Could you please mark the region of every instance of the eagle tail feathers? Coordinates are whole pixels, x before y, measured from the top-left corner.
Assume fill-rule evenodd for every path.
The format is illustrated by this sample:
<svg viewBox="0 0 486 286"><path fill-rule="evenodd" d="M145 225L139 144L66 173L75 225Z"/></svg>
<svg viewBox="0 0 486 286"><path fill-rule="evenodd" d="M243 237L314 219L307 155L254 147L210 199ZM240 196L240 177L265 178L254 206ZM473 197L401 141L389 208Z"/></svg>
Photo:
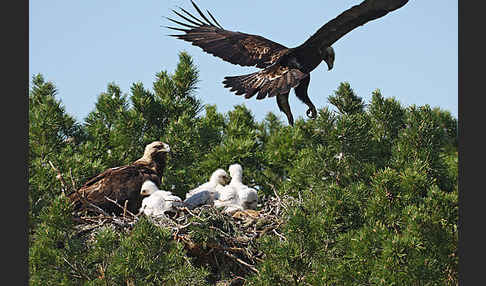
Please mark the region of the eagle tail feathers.
<svg viewBox="0 0 486 286"><path fill-rule="evenodd" d="M247 99L252 97L259 92L257 99L261 99L266 98L262 92L264 90L268 90L268 80L262 78L260 72L254 72L254 73L237 76L229 76L225 77L223 83L225 88L230 88L230 91L235 92L236 95L244 95Z"/></svg>

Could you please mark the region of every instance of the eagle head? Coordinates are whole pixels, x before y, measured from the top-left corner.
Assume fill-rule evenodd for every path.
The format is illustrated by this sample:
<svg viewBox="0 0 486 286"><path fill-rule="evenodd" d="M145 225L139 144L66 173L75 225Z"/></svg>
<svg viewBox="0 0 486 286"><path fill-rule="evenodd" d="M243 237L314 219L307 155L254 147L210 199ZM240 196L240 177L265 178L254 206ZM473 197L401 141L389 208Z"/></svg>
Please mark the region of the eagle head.
<svg viewBox="0 0 486 286"><path fill-rule="evenodd" d="M335 53L333 48L332 47L328 47L322 52L321 50L321 53L323 57L323 59L326 63L328 67L328 70L331 70L333 67L335 57Z"/></svg>
<svg viewBox="0 0 486 286"><path fill-rule="evenodd" d="M164 164L165 161L167 157L167 153L169 153L170 149L169 145L163 142L159 141L155 141L145 146L147 147L145 147L144 155L139 159L135 162L141 162L150 163L155 162L159 164Z"/></svg>
<svg viewBox="0 0 486 286"><path fill-rule="evenodd" d="M153 182L149 180L146 180L142 185L140 193L140 195L144 196L148 196L155 192L159 190L156 184Z"/></svg>
<svg viewBox="0 0 486 286"><path fill-rule="evenodd" d="M144 156L148 156L152 157L157 154L162 153L166 153L170 152L170 148L169 145L163 142L159 141L155 141L145 146Z"/></svg>
<svg viewBox="0 0 486 286"><path fill-rule="evenodd" d="M231 165L230 165L228 169L231 177L234 178L236 178L234 179L240 181L242 180L242 176L243 172L242 167L240 164L236 163Z"/></svg>
<svg viewBox="0 0 486 286"><path fill-rule="evenodd" d="M211 176L210 181L223 185L224 185L228 184L230 179L227 173L222 169L217 169L217 170L213 172Z"/></svg>

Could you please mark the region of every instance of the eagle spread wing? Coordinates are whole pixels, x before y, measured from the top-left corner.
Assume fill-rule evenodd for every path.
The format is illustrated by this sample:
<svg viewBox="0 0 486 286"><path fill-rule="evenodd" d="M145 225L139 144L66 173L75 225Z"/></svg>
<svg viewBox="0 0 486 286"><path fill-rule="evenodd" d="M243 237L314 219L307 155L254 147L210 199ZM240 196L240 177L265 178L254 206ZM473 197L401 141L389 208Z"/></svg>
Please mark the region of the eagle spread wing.
<svg viewBox="0 0 486 286"><path fill-rule="evenodd" d="M301 49L329 47L338 40L352 30L370 21L384 16L390 12L404 6L409 0L366 0L361 3L350 8L325 24L314 34L312 36L296 49Z"/></svg>
<svg viewBox="0 0 486 286"><path fill-rule="evenodd" d="M180 7L182 13L172 10L177 15L187 22L186 23L169 18L167 19L186 28L170 27L166 28L184 32L186 34L174 35L171 36L190 42L194 45L200 47L206 52L231 63L246 66L255 66L261 68L267 67L277 60L280 56L288 50L285 46L272 41L260 36L225 30L216 20L209 11L207 11L213 22L210 21L201 11L195 3L191 1L193 5L203 19L199 19Z"/></svg>
<svg viewBox="0 0 486 286"><path fill-rule="evenodd" d="M185 32L185 34L172 36L187 41L209 53L231 63L246 66L256 66L264 70L246 75L225 77L224 84L238 95L245 94L245 98L250 98L257 94L257 99L276 96L279 109L286 114L290 125L293 125L293 118L288 101L288 96L291 88L295 88L296 96L308 106L307 115L313 118L318 114L307 93L311 73L324 59L331 70L334 60L334 52L331 45L350 31L372 20L382 17L392 11L404 6L409 0L366 0L345 11L324 25L320 29L301 45L290 49L260 36L234 32L223 29L209 11L207 11L214 23L206 17L192 0L190 0L202 19L198 19L182 8L180 8L183 14L173 10L174 13L184 19L186 23L167 18L171 21L186 28L167 27L174 30Z"/></svg>

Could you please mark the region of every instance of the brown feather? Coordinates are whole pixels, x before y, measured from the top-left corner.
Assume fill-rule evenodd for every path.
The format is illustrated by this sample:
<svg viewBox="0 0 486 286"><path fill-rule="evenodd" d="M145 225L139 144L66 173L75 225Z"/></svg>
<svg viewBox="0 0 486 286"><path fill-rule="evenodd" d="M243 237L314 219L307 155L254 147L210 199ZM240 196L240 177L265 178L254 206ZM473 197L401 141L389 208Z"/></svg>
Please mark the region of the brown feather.
<svg viewBox="0 0 486 286"><path fill-rule="evenodd" d="M390 12L395 10L405 5L409 0L366 0L357 5L353 6L325 24L307 40L303 44L296 48L297 52L304 54L307 52L314 51L320 48L329 47L342 37L354 29L365 24L366 23L384 16Z"/></svg>
<svg viewBox="0 0 486 286"><path fill-rule="evenodd" d="M187 15L193 19L199 22L199 25L204 25L206 24L199 19L191 14L183 8L181 7L178 8L182 11Z"/></svg>
<svg viewBox="0 0 486 286"><path fill-rule="evenodd" d="M169 29L178 30L185 33L174 37L193 43L192 44L201 48L208 53L231 63L246 66L255 66L261 68L267 67L276 61L288 49L284 46L260 36L226 30L222 27L211 13L207 11L214 24L210 21L193 1L191 1L195 9L202 19L199 19L184 9L180 8L183 13L187 15L187 17L173 9L173 13L188 23L184 23L175 19L167 18L167 19L189 29L178 29L170 26Z"/></svg>
<svg viewBox="0 0 486 286"><path fill-rule="evenodd" d="M209 21L199 8L194 2L194 1L191 0L192 3L194 7L200 15L207 23L208 25L212 25L211 21Z"/></svg>
<svg viewBox="0 0 486 286"><path fill-rule="evenodd" d="M90 210L90 206L84 203L84 199L109 213L120 214L123 210L118 206L105 198L107 197L118 202L122 206L127 200L127 210L134 213L138 212L141 205L142 198L140 194L140 190L143 183L147 180L153 181L156 185L160 185L161 181L161 177L165 168L167 152L163 151L157 152L158 147L148 152L147 148L142 158L129 165L118 167L108 169L90 179L75 192L68 196L73 203L75 210ZM158 143L167 144L156 141L146 146L159 146Z"/></svg>
<svg viewBox="0 0 486 286"><path fill-rule="evenodd" d="M191 0L193 6L202 19L196 17L182 8L179 8L187 17L176 11L172 11L187 23L168 18L169 20L189 29L169 27L169 29L179 30L185 34L174 36L201 48L205 52L231 63L244 66L255 66L264 70L250 74L238 76L226 77L223 82L224 86L239 95L245 94L245 98L250 98L257 94L257 100L277 96L277 102L280 110L286 114L290 124L293 124L293 119L288 102L288 95L291 89L295 88L296 96L309 107L308 113L315 115L315 108L307 94L307 90L310 78L310 72L316 68L325 59L330 69L334 60L334 55L326 49L343 36L358 27L370 21L381 17L405 5L409 0L365 0L358 5L353 6L325 24L321 28L302 44L294 48L289 48L260 36L225 30L210 12L206 10L213 22L205 16L199 7Z"/></svg>

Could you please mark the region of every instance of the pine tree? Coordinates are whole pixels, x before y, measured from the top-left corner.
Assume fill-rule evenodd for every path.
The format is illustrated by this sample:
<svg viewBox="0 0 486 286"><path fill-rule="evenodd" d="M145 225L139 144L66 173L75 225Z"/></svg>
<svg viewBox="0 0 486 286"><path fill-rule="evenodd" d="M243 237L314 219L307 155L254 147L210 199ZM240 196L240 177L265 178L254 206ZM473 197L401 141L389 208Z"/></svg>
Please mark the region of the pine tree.
<svg viewBox="0 0 486 286"><path fill-rule="evenodd" d="M373 92L369 105L351 89L350 83L341 83L328 101L334 106L321 108L316 119L298 119L291 128L271 112L260 122L256 121L252 112L243 105L237 105L226 113L218 112L216 106L204 105L197 97L198 70L189 55L181 52L175 72L157 72L152 91L135 82L126 94L114 83L108 83L106 91L100 94L93 111L89 113L84 123L78 123L64 111L54 84L44 81L41 75L34 76L29 98L29 235L29 263L30 285L205 285L243 275L227 265L208 264L184 249L183 244L174 240L170 229L161 226L154 220L142 216L129 227L103 226L91 231L78 229L64 192L71 192L90 177L108 168L130 163L141 156L145 145L155 140L167 142L171 147L168 165L160 187L184 198L186 192L206 181L216 168L227 169L230 164L240 163L244 168L243 182L257 189L261 205L270 197L277 196L284 202L278 227L254 240L249 247L261 255L254 274L244 274L247 285L457 285L458 271L457 245L458 189L457 121L449 112L428 106L403 107L397 99L384 97L379 90ZM186 226L195 242L204 250L223 236L238 235L235 228L242 223L209 207ZM213 226L220 226L224 233L214 233ZM265 224L265 217L254 224Z"/></svg>
<svg viewBox="0 0 486 286"><path fill-rule="evenodd" d="M29 95L29 155L28 159L29 167L29 190L28 194L29 204L29 229L37 222L37 214L45 207L49 204L51 200L63 191L67 191L67 187L60 182L56 177L58 175L52 167L58 168L62 168L64 164L61 154L72 145L82 140L85 136L81 126L72 116L66 114L65 109L60 100L56 99L57 90L52 82L46 82L41 74L33 76L31 89Z"/></svg>

